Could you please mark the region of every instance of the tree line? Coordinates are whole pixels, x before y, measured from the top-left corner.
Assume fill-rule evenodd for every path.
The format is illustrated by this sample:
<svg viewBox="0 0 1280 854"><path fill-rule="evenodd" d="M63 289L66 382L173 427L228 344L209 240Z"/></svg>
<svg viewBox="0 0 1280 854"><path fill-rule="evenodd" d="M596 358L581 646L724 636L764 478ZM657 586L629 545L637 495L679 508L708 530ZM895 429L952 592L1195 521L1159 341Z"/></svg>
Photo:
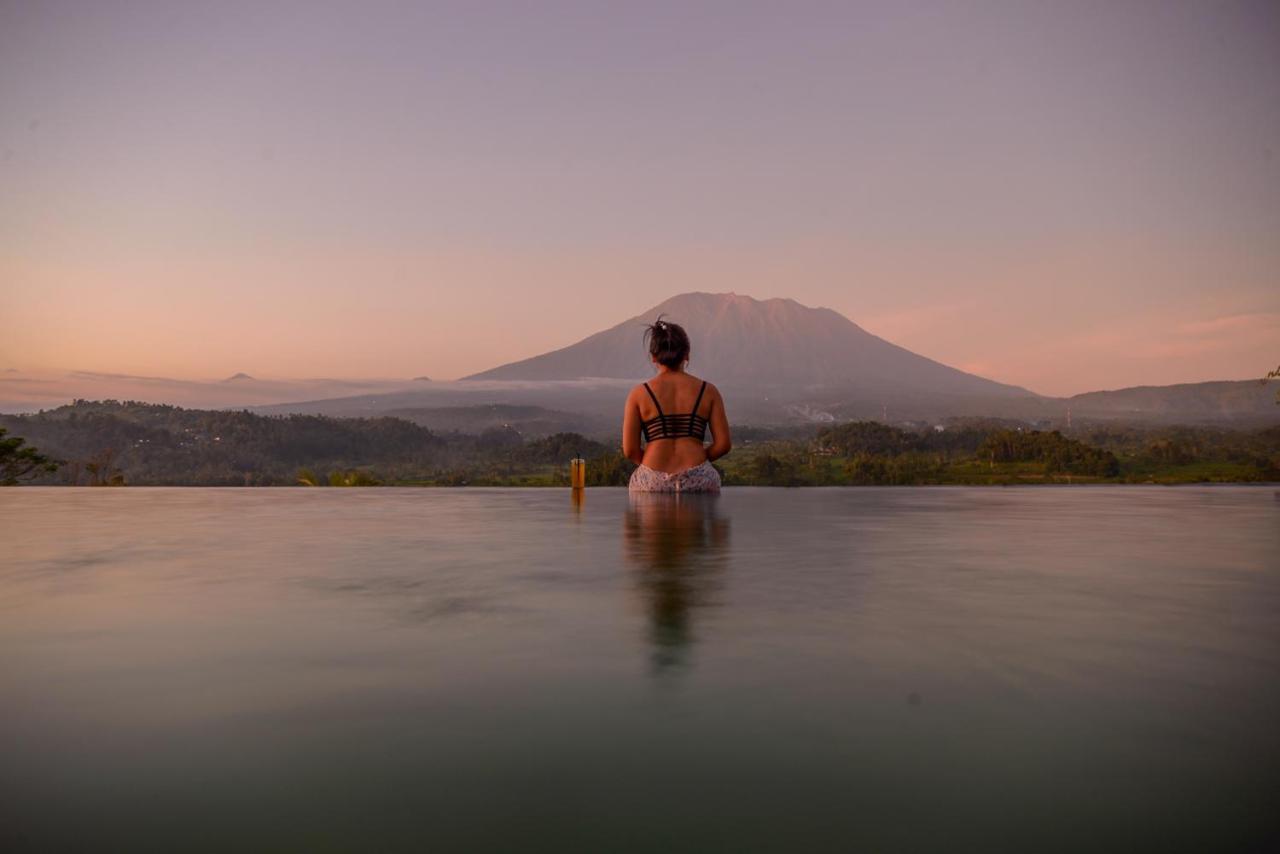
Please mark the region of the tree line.
<svg viewBox="0 0 1280 854"><path fill-rule="evenodd" d="M567 486L569 459L585 457L589 485L625 485L633 468L617 446L568 432L530 438L511 427L495 427L477 434L438 432L395 417L345 418L311 415L264 416L245 411L209 411L135 402L82 401L30 415L0 415L0 482L91 485L361 486L382 484ZM868 421L804 428L737 430L735 451L716 463L727 484L791 486L884 484L1259 480L1280 480L1280 427L1240 431L1201 427L1157 428L1117 424L1090 425L1065 434L998 419L961 419L941 425L894 426Z"/></svg>

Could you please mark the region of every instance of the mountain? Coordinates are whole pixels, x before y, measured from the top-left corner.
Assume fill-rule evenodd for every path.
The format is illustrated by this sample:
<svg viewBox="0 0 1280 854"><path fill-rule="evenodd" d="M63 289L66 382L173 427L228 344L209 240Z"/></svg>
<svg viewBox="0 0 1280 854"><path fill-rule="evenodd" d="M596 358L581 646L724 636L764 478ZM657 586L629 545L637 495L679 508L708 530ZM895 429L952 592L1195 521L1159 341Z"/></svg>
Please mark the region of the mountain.
<svg viewBox="0 0 1280 854"><path fill-rule="evenodd" d="M1213 423L1235 422L1266 423L1275 421L1280 415L1276 397L1276 383L1256 380L1219 381L1163 386L1145 386L1080 394L1064 400L1074 415L1093 418L1152 422Z"/></svg>
<svg viewBox="0 0 1280 854"><path fill-rule="evenodd" d="M769 389L784 395L809 395L820 389L839 389L845 393L900 398L925 396L1038 399L1032 392L960 371L897 346L865 330L832 309L807 307L789 298L760 300L737 294L688 293L672 297L641 314L566 347L472 375L467 380L565 380L589 377L619 378L637 381L653 374L642 338L644 327L660 315L685 327L693 343L689 371L728 388Z"/></svg>
<svg viewBox="0 0 1280 854"><path fill-rule="evenodd" d="M789 425L867 419L891 422L936 421L953 416L989 416L1043 424L1090 420L1178 423L1265 424L1280 422L1280 406L1275 405L1276 385L1250 381L1216 382L1092 392L1068 398L1051 398L960 371L887 342L830 309L806 307L790 299L759 300L735 294L690 293L676 296L637 316L561 349L476 374L461 381L397 380L264 380L242 375L209 382L81 371L51 375L0 370L0 412L26 412L62 405L76 398L135 400L202 408L252 408L263 414L306 413L351 417L395 414L438 430L476 431L506 424L531 435L567 430L613 437L629 386L653 373L642 338L643 328L660 314L687 327L692 339L691 372L714 381L725 393L731 419L743 425Z"/></svg>
<svg viewBox="0 0 1280 854"><path fill-rule="evenodd" d="M65 405L75 399L114 399L161 403L200 408L231 408L363 394L384 393L423 386L406 379L258 379L242 373L219 380L186 380L163 377L77 370L68 372L0 372L0 412L28 412Z"/></svg>
<svg viewBox="0 0 1280 854"><path fill-rule="evenodd" d="M1036 422L1064 422L1068 411L1077 419L1210 423L1273 423L1280 418L1273 387L1253 381L1228 381L1092 392L1068 398L1052 398L967 373L914 353L874 335L832 309L807 307L791 299L760 300L737 294L687 293L668 299L645 312L563 348L471 375L453 386L489 386L486 398L615 416L619 391L604 384L629 384L653 375L643 339L644 327L660 315L687 328L692 342L690 372L715 382L731 398L735 421L763 424L871 419L888 421L931 420L951 416L994 416ZM594 392L576 386L582 383L599 383Z"/></svg>

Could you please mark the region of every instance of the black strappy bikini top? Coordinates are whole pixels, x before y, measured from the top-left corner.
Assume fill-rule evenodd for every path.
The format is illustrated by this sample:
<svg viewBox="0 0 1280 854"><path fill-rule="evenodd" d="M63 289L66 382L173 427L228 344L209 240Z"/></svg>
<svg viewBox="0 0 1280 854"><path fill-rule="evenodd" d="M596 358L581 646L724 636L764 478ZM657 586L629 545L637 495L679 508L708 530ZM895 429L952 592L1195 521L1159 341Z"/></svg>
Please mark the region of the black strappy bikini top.
<svg viewBox="0 0 1280 854"><path fill-rule="evenodd" d="M703 442L708 424L708 419L697 414L707 383L703 381L692 411L686 414L665 415L656 397L647 382L642 383L658 410L658 416L648 420L642 420L641 425L643 434L648 443L661 439L672 439L684 437L691 437Z"/></svg>

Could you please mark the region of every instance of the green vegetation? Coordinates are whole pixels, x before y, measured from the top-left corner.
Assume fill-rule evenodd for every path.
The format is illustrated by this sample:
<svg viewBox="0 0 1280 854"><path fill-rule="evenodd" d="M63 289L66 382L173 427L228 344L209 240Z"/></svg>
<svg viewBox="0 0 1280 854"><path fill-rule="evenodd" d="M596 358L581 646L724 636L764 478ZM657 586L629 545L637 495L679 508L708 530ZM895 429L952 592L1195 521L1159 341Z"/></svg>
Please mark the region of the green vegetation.
<svg viewBox="0 0 1280 854"><path fill-rule="evenodd" d="M727 484L761 484L785 486L943 484L1263 482L1280 480L1280 427L1241 431L1205 427L1087 426L1067 436L1057 431L1039 431L993 419L954 419L942 427L908 430L872 422L853 422L819 429L810 440L769 440L744 444L719 463Z"/></svg>
<svg viewBox="0 0 1280 854"><path fill-rule="evenodd" d="M978 449L978 458L988 458L994 467L995 462L1035 462L1043 464L1046 475L1069 474L1103 477L1116 477L1119 473L1119 462L1111 452L1086 445L1077 440L1066 438L1058 432L1021 431L1005 429L990 433Z"/></svg>
<svg viewBox="0 0 1280 854"><path fill-rule="evenodd" d="M588 485L625 485L633 467L617 447L568 432L528 439L511 427L495 427L478 434L436 432L398 418L267 417L245 412L189 410L170 406L111 401L76 403L28 416L0 416L0 428L19 433L52 456L68 461L60 466L16 439L4 440L0 447L7 456L26 460L10 479L51 484L370 486L395 485L568 486L570 458L586 457ZM1111 424L1081 426L1067 435L1005 420L963 419L908 429L872 422L854 422L817 428L735 428L735 452L716 463L728 485L828 485L1252 482L1280 480L1280 427L1238 431L1204 427L1154 427Z"/></svg>
<svg viewBox="0 0 1280 854"><path fill-rule="evenodd" d="M208 411L133 402L83 401L27 416L0 415L0 423L38 443L41 448L68 461L59 472L39 471L33 482L53 484L356 486L418 484L423 485L569 485L568 460L578 454L588 459L588 483L595 485L625 483L631 467L617 450L574 434L558 434L528 441L511 428L493 428L478 434L438 433L398 418L337 418L297 415L270 418L243 411Z"/></svg>
<svg viewBox="0 0 1280 854"><path fill-rule="evenodd" d="M25 446L25 439L17 436L5 438L8 432L6 428L0 426L0 486L8 486L17 485L25 480L33 480L41 475L55 473L61 463L38 452L35 447Z"/></svg>

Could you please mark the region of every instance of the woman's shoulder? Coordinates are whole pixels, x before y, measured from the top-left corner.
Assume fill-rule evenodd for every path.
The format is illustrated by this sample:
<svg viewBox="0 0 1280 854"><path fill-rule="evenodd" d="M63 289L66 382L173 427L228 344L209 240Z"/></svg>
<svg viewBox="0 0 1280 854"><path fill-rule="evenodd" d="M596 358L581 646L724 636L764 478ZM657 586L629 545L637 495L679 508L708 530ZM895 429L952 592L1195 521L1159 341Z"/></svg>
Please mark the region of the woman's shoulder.
<svg viewBox="0 0 1280 854"><path fill-rule="evenodd" d="M706 394L713 394L718 395L719 391L715 384L708 380L696 376L690 375L693 380L700 385L705 385L705 390Z"/></svg>
<svg viewBox="0 0 1280 854"><path fill-rule="evenodd" d="M637 401L641 398L647 398L650 393L646 391L646 383L642 382L632 386L627 395L627 401L632 402Z"/></svg>

